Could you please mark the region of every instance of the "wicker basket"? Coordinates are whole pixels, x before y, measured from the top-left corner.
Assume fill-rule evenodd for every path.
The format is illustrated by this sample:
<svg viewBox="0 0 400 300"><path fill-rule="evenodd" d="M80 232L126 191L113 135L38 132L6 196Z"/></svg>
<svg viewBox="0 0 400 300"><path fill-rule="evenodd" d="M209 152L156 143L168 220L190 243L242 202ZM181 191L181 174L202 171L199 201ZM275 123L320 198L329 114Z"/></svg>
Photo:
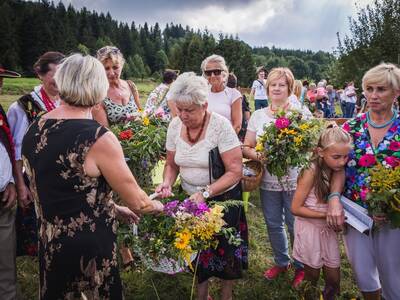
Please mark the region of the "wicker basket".
<svg viewBox="0 0 400 300"><path fill-rule="evenodd" d="M187 262L181 259L175 260L170 258L164 257L156 261L149 259L143 254L140 249L137 253L141 260L147 268L152 270L156 272L166 273L171 275L182 272L186 270L188 266ZM133 235L138 235L138 229L136 224L131 224L131 228ZM192 263L196 259L198 252L193 252L190 258ZM154 199L157 197L156 193L149 196L150 199Z"/></svg>
<svg viewBox="0 0 400 300"><path fill-rule="evenodd" d="M187 261L179 260L177 261L173 259L167 258L162 258L156 262L157 261L152 261L146 260L144 256L141 256L142 261L144 261L147 268L152 270L153 271L167 274L171 275L186 271L188 266L189 265L185 262ZM190 259L193 263L197 256L197 252L196 252L191 255Z"/></svg>
<svg viewBox="0 0 400 300"><path fill-rule="evenodd" d="M264 169L262 163L258 161L252 160L248 160L250 161L246 161L242 164L247 167L250 168L256 172L256 176L242 176L242 189L245 193L246 192L252 191L259 187L263 176Z"/></svg>

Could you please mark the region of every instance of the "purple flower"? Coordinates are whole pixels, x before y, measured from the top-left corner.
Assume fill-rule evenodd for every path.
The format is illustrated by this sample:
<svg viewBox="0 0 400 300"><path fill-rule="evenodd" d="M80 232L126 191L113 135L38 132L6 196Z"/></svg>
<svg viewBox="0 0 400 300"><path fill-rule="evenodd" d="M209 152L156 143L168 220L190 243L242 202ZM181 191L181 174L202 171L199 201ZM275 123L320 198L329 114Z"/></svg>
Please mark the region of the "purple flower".
<svg viewBox="0 0 400 300"><path fill-rule="evenodd" d="M178 200L174 200L174 201L169 202L164 205L164 213L169 216L173 216L177 208L179 202Z"/></svg>
<svg viewBox="0 0 400 300"><path fill-rule="evenodd" d="M207 204L203 202L204 203L200 203L197 205L197 209L195 213L196 216L203 215L204 213L209 211L210 210Z"/></svg>
<svg viewBox="0 0 400 300"><path fill-rule="evenodd" d="M206 203L200 203L198 204L193 201L189 199L185 199L181 205L181 209L185 212L186 212L195 216L199 216L203 214L205 214L203 213L209 210L209 209Z"/></svg>

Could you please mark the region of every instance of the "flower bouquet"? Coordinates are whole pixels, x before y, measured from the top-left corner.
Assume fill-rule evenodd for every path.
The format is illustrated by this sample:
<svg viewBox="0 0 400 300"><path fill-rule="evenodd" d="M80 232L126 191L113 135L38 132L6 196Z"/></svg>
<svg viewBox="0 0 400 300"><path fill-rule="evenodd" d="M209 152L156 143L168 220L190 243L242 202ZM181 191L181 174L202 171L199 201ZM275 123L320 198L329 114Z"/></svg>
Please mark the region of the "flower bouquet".
<svg viewBox="0 0 400 300"><path fill-rule="evenodd" d="M152 172L158 161L164 158L166 153L165 146L166 136L168 124L161 113L157 113L148 115L143 113L138 113L129 117L128 117L125 123L112 126L111 128L112 132L116 135L122 146L127 163L141 187L152 187Z"/></svg>
<svg viewBox="0 0 400 300"><path fill-rule="evenodd" d="M264 156L264 164L269 173L278 177L279 181L284 176L288 174L289 168L299 167L300 168L307 166L311 155L311 151L316 145L323 124L321 120L316 119L304 120L301 113L297 111L291 111L287 114L283 111L276 112L276 119L274 123L265 126L263 134L258 138L255 150Z"/></svg>
<svg viewBox="0 0 400 300"><path fill-rule="evenodd" d="M236 232L234 228L227 228L223 218L225 206L217 204L196 203L189 199L168 201L164 205L164 213L157 216L143 215L137 227L137 232L127 229L121 229L120 233L123 237L124 243L130 246L146 268L159 272L171 274L177 273L183 271L187 265L194 271L192 263L196 257L198 252L209 248L218 246L216 235L225 235L231 244L240 244L241 240L236 236Z"/></svg>
<svg viewBox="0 0 400 300"><path fill-rule="evenodd" d="M400 228L400 165L393 168L382 166L384 165L378 164L371 172L370 190L367 195L368 210L371 215L376 215L385 214L393 228Z"/></svg>

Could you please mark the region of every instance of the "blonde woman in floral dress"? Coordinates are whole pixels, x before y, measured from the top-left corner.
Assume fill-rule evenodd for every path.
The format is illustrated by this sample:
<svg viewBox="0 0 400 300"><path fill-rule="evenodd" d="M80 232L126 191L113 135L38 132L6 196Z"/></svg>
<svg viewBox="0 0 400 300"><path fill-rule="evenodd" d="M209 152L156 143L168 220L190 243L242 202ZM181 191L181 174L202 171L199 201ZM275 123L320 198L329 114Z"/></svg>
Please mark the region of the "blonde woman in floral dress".
<svg viewBox="0 0 400 300"><path fill-rule="evenodd" d="M293 228L294 218L290 211L292 199L296 188L298 169L290 169L287 175L282 178L280 183L276 176L272 175L266 170L263 177L260 189L260 196L265 220L267 225L268 235L272 248L275 262L275 266L265 271L264 277L269 280L276 279L280 274L285 272L290 268L291 262L289 251L288 241L284 225L287 225L291 241L293 244ZM254 112L250 118L244 142L244 144L251 147L245 147L243 151L245 157L256 160L260 160L260 156L256 153L255 149L257 137L261 135L264 130L264 126L274 123L276 119L275 113L281 110L288 112L292 110L300 111L306 117L311 117L311 114L305 106L301 106L300 102L293 102L289 100L289 95L291 95L293 90L294 78L292 72L287 68L276 68L271 70L267 78L266 86L270 103L268 107L260 109ZM304 273L302 264L294 259L293 264L296 270L293 282L293 286L297 287L303 279Z"/></svg>
<svg viewBox="0 0 400 300"><path fill-rule="evenodd" d="M116 233L118 224L116 219L117 215L129 222L136 220L134 212L139 213L161 212L164 206L158 201L151 201L137 184L124 159L122 149L116 137L91 117L92 107L104 99L107 91L108 83L104 69L100 62L93 57L76 54L66 59L57 70L55 77L64 104L43 116L32 124L24 139L22 151L24 164L28 174L38 219L40 288L40 299L123 299L121 283L118 271ZM112 190L118 193L128 207L116 206L112 201Z"/></svg>
<svg viewBox="0 0 400 300"><path fill-rule="evenodd" d="M381 63L366 72L362 80L362 87L367 99L368 111L343 124L344 130L348 131L353 139L354 147L349 156L349 160L346 166L346 171L344 195L357 205L366 208L370 205L367 196L370 190L370 180L371 172L376 165L380 164L389 169L400 168L400 113L394 109L394 103L400 94L400 68L392 64ZM400 246L400 228L392 228L385 216L379 215L373 215L374 222L380 226L367 236L349 225L347 227L347 232L344 236L346 252L358 285L365 299L380 300L382 295L386 300L395 300L400 299L400 257L398 253ZM344 220L343 216L338 213L342 208L339 198L341 192L339 188L332 191L337 195L329 201L328 218L328 224L334 227L342 225Z"/></svg>

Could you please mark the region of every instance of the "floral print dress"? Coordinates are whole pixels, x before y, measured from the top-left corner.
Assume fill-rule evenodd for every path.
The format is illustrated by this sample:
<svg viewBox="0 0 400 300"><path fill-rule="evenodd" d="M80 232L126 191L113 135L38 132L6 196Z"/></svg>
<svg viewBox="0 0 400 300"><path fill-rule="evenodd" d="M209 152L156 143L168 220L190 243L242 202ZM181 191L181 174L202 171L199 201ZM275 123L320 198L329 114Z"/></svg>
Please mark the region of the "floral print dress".
<svg viewBox="0 0 400 300"><path fill-rule="evenodd" d="M369 191L370 173L373 167L379 163L388 168L394 168L400 165L400 113L390 127L382 140L376 148L373 147L368 129L369 125L367 121L366 114L362 114L347 122L343 125L343 129L350 133L353 137L354 147L349 156L349 160L346 167L346 173L345 196L354 201L363 207L367 208L368 204L366 201L366 197Z"/></svg>
<svg viewBox="0 0 400 300"><path fill-rule="evenodd" d="M116 233L117 227L111 189L103 176L95 178L86 175L83 166L85 158L90 148L107 130L95 121L83 119L60 120L43 118L34 122L25 136L22 150L24 165L30 180L30 187L33 195L38 222L40 281L40 299L122 299L122 291L117 262L117 254Z"/></svg>

